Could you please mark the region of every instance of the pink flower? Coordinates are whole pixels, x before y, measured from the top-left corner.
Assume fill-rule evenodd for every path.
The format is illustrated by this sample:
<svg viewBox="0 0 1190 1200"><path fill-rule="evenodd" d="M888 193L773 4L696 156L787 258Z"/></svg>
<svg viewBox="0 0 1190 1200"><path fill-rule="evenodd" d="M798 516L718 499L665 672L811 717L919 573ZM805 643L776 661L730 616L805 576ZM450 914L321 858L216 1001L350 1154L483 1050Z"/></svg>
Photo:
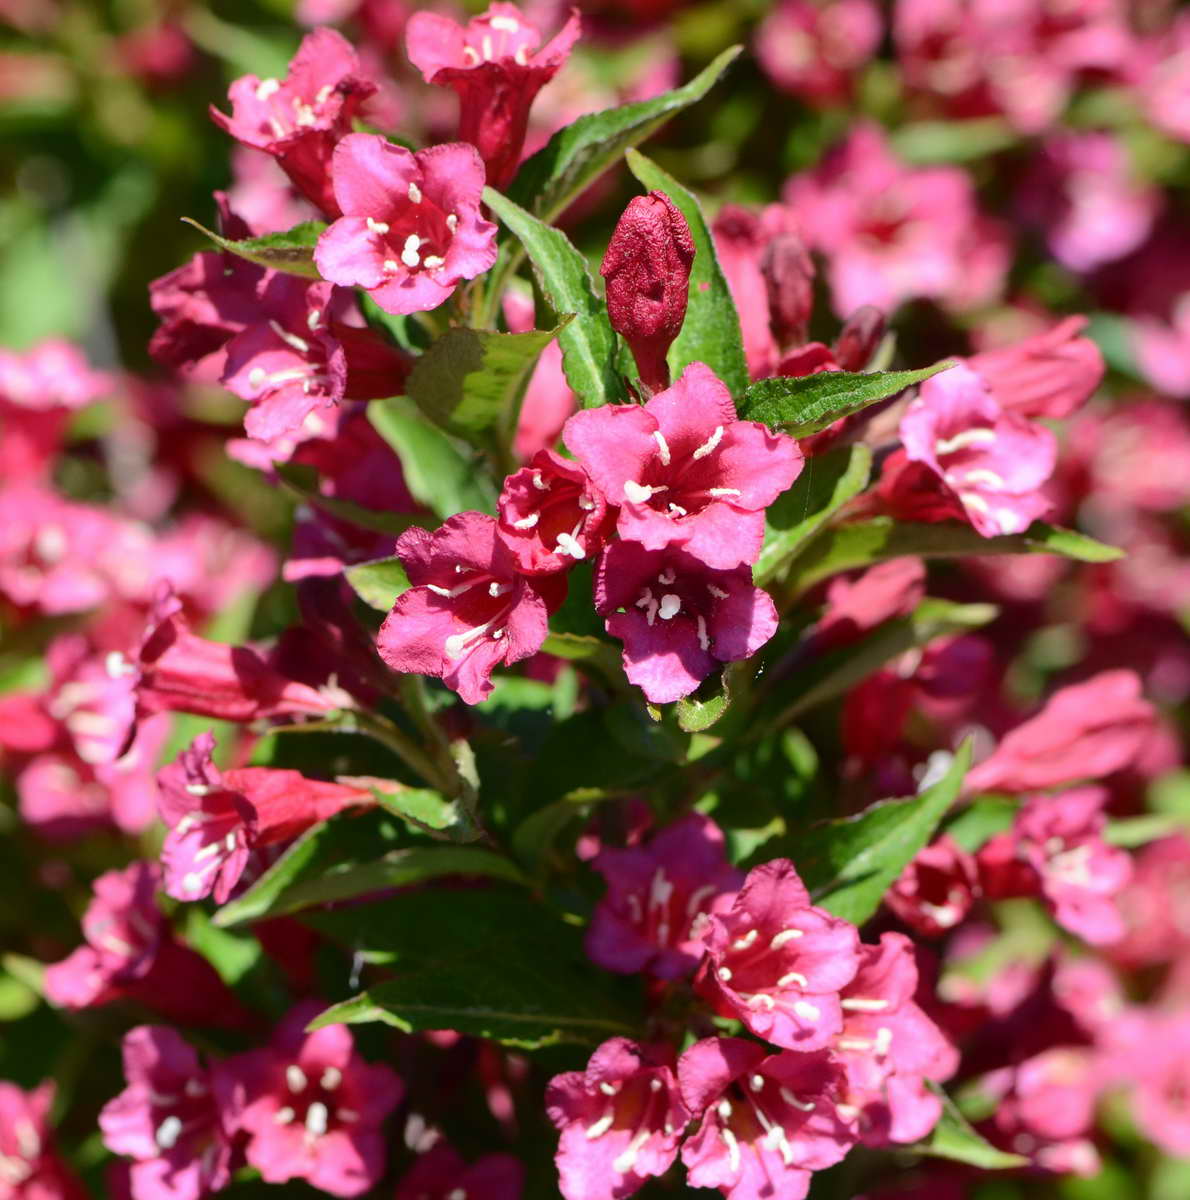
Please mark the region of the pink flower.
<svg viewBox="0 0 1190 1200"><path fill-rule="evenodd" d="M298 1178L336 1196L356 1196L376 1185L385 1170L386 1142L382 1127L386 1117L401 1101L405 1087L386 1065L367 1063L357 1052L347 1025L330 1025L307 1035L305 1025L318 1013L318 1005L309 1001L290 1011L267 1047L229 1058L215 1075L216 1095L229 1128L246 1136L245 1156L267 1183L281 1183Z"/></svg>
<svg viewBox="0 0 1190 1200"><path fill-rule="evenodd" d="M46 1081L28 1093L8 1081L0 1081L0 1200L85 1200L88 1194L57 1153L49 1129L49 1116L55 1093L55 1083Z"/></svg>
<svg viewBox="0 0 1190 1200"><path fill-rule="evenodd" d="M1106 821L1102 811L1108 793L1096 787L1075 788L1052 796L1038 796L1028 799L1017 815L1012 831L993 837L977 854L981 885L990 898L1042 894L1057 923L1092 944L1107 944L1122 938L1126 929L1115 898L1131 879L1131 859L1124 850L1108 845L1102 836Z"/></svg>
<svg viewBox="0 0 1190 1200"><path fill-rule="evenodd" d="M605 1041L593 1054L585 1071L555 1075L546 1092L547 1115L562 1132L556 1159L559 1172L559 1187L566 1200L619 1200L636 1192L649 1177L664 1175L677 1156L677 1145L689 1118L670 1065L624 1037Z"/></svg>
<svg viewBox="0 0 1190 1200"><path fill-rule="evenodd" d="M1109 948L1112 959L1130 968L1190 959L1190 841L1184 834L1176 834L1148 844L1135 852L1133 877L1116 899L1128 929L1125 938Z"/></svg>
<svg viewBox="0 0 1190 1200"><path fill-rule="evenodd" d="M196 1052L171 1027L138 1025L123 1036L123 1063L127 1088L101 1110L99 1123L107 1149L135 1160L130 1171L132 1200L197 1200L224 1187L230 1182L232 1147L223 1130L208 1070L202 1065Z"/></svg>
<svg viewBox="0 0 1190 1200"><path fill-rule="evenodd" d="M860 1135L865 1144L909 1143L925 1137L941 1116L941 1103L924 1082L947 1080L958 1067L958 1052L913 1000L919 979L911 941L901 933L885 932L878 946L860 946L860 969L842 992L843 1027L832 1048L845 1067L847 1104L857 1110Z"/></svg>
<svg viewBox="0 0 1190 1200"><path fill-rule="evenodd" d="M1190 1116L1185 1101L1190 1082L1190 1016L1184 1012L1175 1014L1145 1014L1137 1041L1128 1047L1123 1076L1132 1086L1132 1108L1137 1123L1144 1134L1167 1153L1179 1157L1190 1156Z"/></svg>
<svg viewBox="0 0 1190 1200"><path fill-rule="evenodd" d="M523 1189L524 1166L510 1154L488 1154L469 1165L445 1141L439 1141L429 1150L419 1155L414 1166L400 1179L393 1200L450 1200L462 1193L466 1200L520 1200Z"/></svg>
<svg viewBox="0 0 1190 1200"><path fill-rule="evenodd" d="M1006 231L979 213L971 179L955 167L910 168L895 158L878 126L861 123L818 167L790 179L783 198L796 212L808 245L826 255L834 309L841 318L868 304L889 313L904 301L923 296L961 309L988 302L999 293L1010 260L1010 247Z"/></svg>
<svg viewBox="0 0 1190 1200"><path fill-rule="evenodd" d="M895 915L917 932L929 937L937 937L947 933L966 918L978 893L978 878L974 859L949 836L944 835L918 853L885 896L885 902Z"/></svg>
<svg viewBox="0 0 1190 1200"><path fill-rule="evenodd" d="M488 270L496 260L496 226L481 216L480 201L483 185L483 167L474 149L464 143L438 144L415 154L376 135L354 134L345 137L333 154L332 175L336 198L343 215L321 235L313 255L323 277L341 285L363 287L385 311L399 314L431 310L446 302L462 279L470 279Z"/></svg>
<svg viewBox="0 0 1190 1200"><path fill-rule="evenodd" d="M427 83L454 89L460 99L459 138L476 147L486 167L488 183L502 190L516 172L526 134L529 112L537 93L562 68L581 32L581 19L575 9L560 32L543 47L539 30L511 3L493 3L487 11L463 27L446 17L431 12L415 12L406 26L406 52Z"/></svg>
<svg viewBox="0 0 1190 1200"><path fill-rule="evenodd" d="M852 643L888 620L909 615L925 595L925 569L920 559L901 558L871 567L855 578L837 577L828 587L825 609L815 628L814 635L815 647L825 650Z"/></svg>
<svg viewBox="0 0 1190 1200"><path fill-rule="evenodd" d="M607 308L611 326L623 336L635 359L642 383L648 394L668 387L670 380L667 351L682 329L687 309L689 281L696 250L685 218L664 192L656 191L632 199L622 214L611 237L599 272L606 281Z"/></svg>
<svg viewBox="0 0 1190 1200"><path fill-rule="evenodd" d="M764 509L794 482L802 468L802 455L792 437L774 433L758 422L739 421L728 389L705 364L692 363L673 386L654 396L645 406L613 405L577 412L565 425L563 438L610 505L621 505L617 527L620 537L654 551L673 545L714 569L729 569L753 562L759 554L764 534Z"/></svg>
<svg viewBox="0 0 1190 1200"><path fill-rule="evenodd" d="M773 204L758 213L738 205L723 205L712 224L716 251L739 315L749 370L754 379L773 374L782 351L789 345L804 342L813 302L814 266L799 233L796 216L788 206Z"/></svg>
<svg viewBox="0 0 1190 1200"><path fill-rule="evenodd" d="M708 951L698 978L699 985L722 1013L740 1019L751 1032L779 1046L804 1051L821 1049L842 1029L843 1017L839 992L850 982L860 965L858 934L854 926L814 906L791 861L780 858L752 869L729 911L709 915L701 933Z"/></svg>
<svg viewBox="0 0 1190 1200"><path fill-rule="evenodd" d="M209 113L216 124L244 144L271 154L299 190L332 219L340 212L330 183L331 156L337 143L350 132L361 102L376 90L374 83L361 77L358 57L348 42L334 30L324 27L305 36L284 81L247 75L235 81L228 91L233 110L231 118L212 106Z"/></svg>
<svg viewBox="0 0 1190 1200"><path fill-rule="evenodd" d="M170 829L162 849L166 893L180 900L195 900L211 894L219 904L226 902L244 871L251 853L258 848L284 842L343 809L374 804L371 792L338 784L308 779L296 771L254 767L237 768L221 773L211 760L215 737L209 732L198 736L190 748L158 773L160 815Z"/></svg>
<svg viewBox="0 0 1190 1200"><path fill-rule="evenodd" d="M604 878L608 890L595 911L586 939L587 954L605 969L630 974L646 971L662 979L675 979L694 971L705 949L697 931L706 914L724 908L743 881L743 873L730 866L726 858L722 831L710 818L693 812L658 832L640 847L602 849L590 863Z"/></svg>
<svg viewBox="0 0 1190 1200"><path fill-rule="evenodd" d="M1135 178L1125 146L1111 134L1093 132L1053 136L1044 143L1040 153L1021 184L1019 207L1024 219L1043 230L1051 254L1072 271L1085 273L1130 254L1146 240L1163 202L1160 190Z"/></svg>
<svg viewBox="0 0 1190 1200"><path fill-rule="evenodd" d="M783 90L818 104L849 99L853 75L876 53L883 33L880 12L872 0L838 0L825 6L810 0L782 0L760 25L756 40L756 55L771 80Z"/></svg>
<svg viewBox="0 0 1190 1200"><path fill-rule="evenodd" d="M966 365L982 379L988 391L1003 409L1025 418L1066 418L1080 408L1100 384L1105 369L1102 355L1095 343L1081 334L1087 325L1086 317L1074 316L1065 319L1044 332L994 349L985 350L966 359Z"/></svg>
<svg viewBox="0 0 1190 1200"><path fill-rule="evenodd" d="M381 627L377 644L382 658L396 671L438 676L468 704L478 704L492 691L491 671L499 665L515 663L538 652L548 632L548 616L564 595L550 577L531 578L518 572L514 558L497 536L496 520L480 513L458 513L433 533L415 527L400 536L395 547L413 586L401 595Z"/></svg>
<svg viewBox="0 0 1190 1200"><path fill-rule="evenodd" d="M627 678L641 689L652 703L669 703L689 694L722 663L747 659L774 635L778 622L775 606L766 592L753 586L748 567L717 571L687 552L670 547L652 552L634 542L616 541L607 547L597 563L595 577L595 609L604 618L607 632L625 643L622 658Z"/></svg>
<svg viewBox="0 0 1190 1200"><path fill-rule="evenodd" d="M581 466L550 449L540 450L527 466L507 477L498 504L498 537L516 559L519 570L527 574L547 574L566 570L578 561L595 556L602 547L615 520L601 491L594 486Z"/></svg>
<svg viewBox="0 0 1190 1200"><path fill-rule="evenodd" d="M1040 490L1053 473L1057 454L1057 441L1050 431L1002 409L975 372L959 364L926 381L902 418L900 432L908 459L933 472L946 492L956 498L969 522L985 537L1022 532L1052 506Z"/></svg>
<svg viewBox="0 0 1190 1200"><path fill-rule="evenodd" d="M854 1133L839 1111L842 1071L826 1052L769 1054L765 1046L741 1039L709 1037L686 1049L677 1066L681 1093L688 1108L702 1122L681 1149L692 1187L715 1187L732 1200L757 1200L778 1195L784 1200L800 1200L807 1192L811 1172L840 1162L855 1142Z"/></svg>
<svg viewBox="0 0 1190 1200"><path fill-rule="evenodd" d="M1055 692L1039 713L1007 733L993 754L968 773L965 787L971 792L994 791L1022 792L1057 787L1083 780L1098 780L1130 765L1154 733L1156 717L1153 707L1141 696L1141 681L1131 670L1106 671L1080 684L1071 685Z"/></svg>
<svg viewBox="0 0 1190 1200"><path fill-rule="evenodd" d="M1140 98L1148 117L1160 130L1183 142L1190 142L1190 92L1187 88L1190 65L1190 16L1179 12L1159 37L1156 60L1146 65L1140 84Z"/></svg>
<svg viewBox="0 0 1190 1200"><path fill-rule="evenodd" d="M565 377L561 347L555 339L545 347L532 373L522 401L513 451L522 463L533 457L539 450L553 448L567 419L577 408L577 400ZM534 329L535 311L532 299L510 289L505 292L501 305L510 332L527 332Z"/></svg>

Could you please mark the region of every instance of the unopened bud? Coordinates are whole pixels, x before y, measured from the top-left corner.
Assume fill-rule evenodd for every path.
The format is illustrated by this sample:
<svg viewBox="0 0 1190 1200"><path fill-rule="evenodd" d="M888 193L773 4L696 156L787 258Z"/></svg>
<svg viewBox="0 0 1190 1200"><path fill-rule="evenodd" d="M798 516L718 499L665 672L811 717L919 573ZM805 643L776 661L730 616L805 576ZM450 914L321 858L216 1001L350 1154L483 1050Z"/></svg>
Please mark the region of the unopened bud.
<svg viewBox="0 0 1190 1200"><path fill-rule="evenodd" d="M805 343L813 302L814 266L805 245L795 233L785 233L773 238L765 249L761 263L761 271L766 284L772 333L778 346L784 348Z"/></svg>
<svg viewBox="0 0 1190 1200"><path fill-rule="evenodd" d="M875 354L886 331L887 321L885 314L873 306L865 305L856 310L844 324L836 341L834 349L834 358L843 371L861 371L867 367Z"/></svg>
<svg viewBox="0 0 1190 1200"><path fill-rule="evenodd" d="M687 307L689 281L695 250L689 228L680 211L662 191L634 198L623 212L611 239L599 273L605 278L610 325L625 338L634 357L643 384L652 391L662 390L670 384L666 353L682 327Z"/></svg>

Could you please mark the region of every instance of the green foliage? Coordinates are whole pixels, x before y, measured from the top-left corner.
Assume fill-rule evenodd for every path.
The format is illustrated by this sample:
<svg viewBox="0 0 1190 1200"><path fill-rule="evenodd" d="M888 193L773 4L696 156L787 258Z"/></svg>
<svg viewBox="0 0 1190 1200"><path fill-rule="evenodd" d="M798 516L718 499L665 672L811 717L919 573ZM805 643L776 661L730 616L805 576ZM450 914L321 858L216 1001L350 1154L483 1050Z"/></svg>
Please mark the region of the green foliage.
<svg viewBox="0 0 1190 1200"><path fill-rule="evenodd" d="M371 607L386 613L391 610L396 600L410 585L404 566L397 557L374 560L347 567L344 571L345 578L360 598Z"/></svg>
<svg viewBox="0 0 1190 1200"><path fill-rule="evenodd" d="M181 218L200 231L221 249L260 266L313 280L322 279L313 260L314 246L327 227L324 222L311 221L300 224L287 231L240 240L230 240L208 229L190 218Z"/></svg>
<svg viewBox="0 0 1190 1200"><path fill-rule="evenodd" d="M690 362L698 361L709 365L735 396L744 391L750 378L745 358L739 318L728 284L719 263L712 236L695 196L649 159L630 149L626 157L630 170L647 189L664 191L682 213L690 229L696 252L690 276L688 310L681 330L670 349L668 359L673 377L677 378Z"/></svg>
<svg viewBox="0 0 1190 1200"><path fill-rule="evenodd" d="M971 1127L950 1098L935 1087L943 1102L943 1113L937 1125L928 1138L913 1147L918 1153L964 1163L987 1170L1006 1170L1028 1166L1029 1159L1002 1151L993 1146Z"/></svg>

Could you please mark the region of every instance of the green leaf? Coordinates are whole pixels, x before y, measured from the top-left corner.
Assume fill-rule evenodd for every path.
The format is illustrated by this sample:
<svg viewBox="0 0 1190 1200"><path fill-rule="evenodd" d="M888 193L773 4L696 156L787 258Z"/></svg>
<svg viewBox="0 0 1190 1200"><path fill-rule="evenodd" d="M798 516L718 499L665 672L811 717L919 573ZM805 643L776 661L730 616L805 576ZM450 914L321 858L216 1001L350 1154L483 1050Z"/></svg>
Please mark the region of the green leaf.
<svg viewBox="0 0 1190 1200"><path fill-rule="evenodd" d="M761 380L748 387L739 406L739 417L784 429L796 438L807 437L828 427L838 420L861 411L873 404L891 397L955 365L950 359L918 370L868 373L827 372L801 377L778 377Z"/></svg>
<svg viewBox="0 0 1190 1200"><path fill-rule="evenodd" d="M688 223L696 251L689 283L688 307L684 323L668 354L672 375L676 379L690 362L705 362L722 379L734 397L743 394L748 387L750 378L744 352L740 322L734 301L719 262L711 234L695 196L670 175L646 157L630 149L626 158L630 170L646 189L663 191L682 213Z"/></svg>
<svg viewBox="0 0 1190 1200"><path fill-rule="evenodd" d="M940 1096L943 1106L941 1118L928 1138L911 1148L921 1154L948 1159L969 1164L985 1170L1005 1170L1028 1166L1029 1159L1002 1151L993 1146L971 1127L951 1099L937 1085L929 1084L931 1090Z"/></svg>
<svg viewBox="0 0 1190 1200"><path fill-rule="evenodd" d="M974 801L946 825L945 832L970 854L976 852L993 836L1010 828L1018 808L1018 803L1005 797L983 796Z"/></svg>
<svg viewBox="0 0 1190 1200"><path fill-rule="evenodd" d="M558 333L566 379L585 409L627 400L627 392L617 365L617 342L604 302L596 293L586 260L561 230L550 227L490 187L485 189L484 198L489 207L523 245L534 268L537 284L556 318L571 312L575 318Z"/></svg>
<svg viewBox="0 0 1190 1200"><path fill-rule="evenodd" d="M369 420L396 453L401 462L406 483L412 495L443 519L465 510L494 511L495 495L484 472L477 470L472 456L463 452L450 437L426 421L406 396L370 402L367 409Z"/></svg>
<svg viewBox="0 0 1190 1200"><path fill-rule="evenodd" d="M395 780L366 776L338 776L338 781L347 785L369 789L383 809L399 818L415 830L446 840L458 842L471 842L478 839L479 833L460 804L431 789L412 787Z"/></svg>
<svg viewBox="0 0 1190 1200"><path fill-rule="evenodd" d="M871 471L871 452L866 446L858 445L833 450L807 460L800 476L766 511L766 528L764 545L753 569L754 582L760 587L777 576L808 540L820 531L830 517L867 485Z"/></svg>
<svg viewBox="0 0 1190 1200"><path fill-rule="evenodd" d="M288 462L274 463L274 471L287 489L309 504L337 518L376 532L398 534L413 526L425 526L429 524L426 518L415 514L382 512L365 508L350 501L322 495L318 489L318 473L311 465Z"/></svg>
<svg viewBox="0 0 1190 1200"><path fill-rule="evenodd" d="M305 222L286 231L236 241L225 238L188 217L181 219L197 229L221 249L260 266L314 280L322 279L313 259L314 246L327 227L325 222L313 221Z"/></svg>
<svg viewBox="0 0 1190 1200"><path fill-rule="evenodd" d="M858 925L869 919L877 910L885 893L904 868L928 842L960 792L971 758L971 743L968 739L958 751L944 777L915 797L876 803L856 816L828 823L799 834L794 852L798 870L817 903L835 915Z"/></svg>
<svg viewBox="0 0 1190 1200"><path fill-rule="evenodd" d="M1124 552L1077 532L1036 522L1022 534L984 538L967 524L955 521L934 524L897 522L888 516L836 526L814 541L796 562L793 579L799 591L835 574L904 556L939 557L1037 553L1058 554L1080 562L1103 563L1118 560Z"/></svg>
<svg viewBox="0 0 1190 1200"><path fill-rule="evenodd" d="M930 165L944 163L958 163L987 158L1017 143L1021 137L1002 117L989 117L964 120L924 121L901 125L891 136L891 142L898 156L915 165Z"/></svg>
<svg viewBox="0 0 1190 1200"><path fill-rule="evenodd" d="M401 594L411 586L401 561L396 556L383 559L374 560L347 567L344 574L349 584L366 604L380 611L387 613Z"/></svg>
<svg viewBox="0 0 1190 1200"><path fill-rule="evenodd" d="M513 428L527 381L545 346L573 319L572 313L560 317L561 324L555 330L506 333L455 327L436 340L419 360L407 379L406 393L429 419L450 431L468 437L483 433L498 424Z"/></svg>
<svg viewBox="0 0 1190 1200"><path fill-rule="evenodd" d="M222 928L265 917L291 913L305 908L445 876L485 876L520 883L523 877L511 862L489 851L467 846L397 846L401 831L390 814L380 810L360 815L345 813L318 824L300 837L245 893L224 905L214 916L214 923Z"/></svg>
<svg viewBox="0 0 1190 1200"><path fill-rule="evenodd" d="M623 682L622 652L619 646L603 639L585 635L550 631L542 647L542 651L595 670L606 680L618 683Z"/></svg>
<svg viewBox="0 0 1190 1200"><path fill-rule="evenodd" d="M523 164L507 193L513 201L549 223L601 174L617 163L628 149L640 144L670 118L704 97L742 50L740 46L729 47L693 79L680 88L651 99L580 117L557 132L547 144Z"/></svg>
<svg viewBox="0 0 1190 1200"><path fill-rule="evenodd" d="M746 672L750 671L745 663L729 664L723 671L707 680L695 692L676 702L675 709L679 728L688 733L701 733L711 728L724 716L730 707L741 684L746 682Z"/></svg>
<svg viewBox="0 0 1190 1200"><path fill-rule="evenodd" d="M447 1028L521 1047L536 1048L561 1042L594 1044L616 1035L637 1036L642 1018L638 982L615 977L592 966L584 955L582 930L566 923L528 894L503 888L443 892L424 888L360 908L319 914L307 919L316 929L375 963L391 963L397 975L320 1015L311 1026L381 1021L404 1031Z"/></svg>

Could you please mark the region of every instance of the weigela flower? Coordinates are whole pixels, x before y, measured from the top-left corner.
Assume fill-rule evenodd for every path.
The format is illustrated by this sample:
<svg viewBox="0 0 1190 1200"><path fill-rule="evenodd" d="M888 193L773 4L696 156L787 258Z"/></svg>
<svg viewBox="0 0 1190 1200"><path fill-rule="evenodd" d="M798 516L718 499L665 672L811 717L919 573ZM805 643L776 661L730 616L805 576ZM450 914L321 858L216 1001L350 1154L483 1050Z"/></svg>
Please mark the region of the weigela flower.
<svg viewBox="0 0 1190 1200"><path fill-rule="evenodd" d="M524 1166L510 1154L487 1154L471 1164L466 1163L450 1145L439 1140L432 1148L420 1155L414 1165L399 1182L392 1200L457 1200L460 1192L468 1200L519 1200L523 1190Z"/></svg>
<svg viewBox="0 0 1190 1200"><path fill-rule="evenodd" d="M603 546L615 520L601 491L595 487L581 466L549 449L540 450L527 466L507 477L498 504L498 536L517 561L518 568L527 574L546 574L565 570L584 559L594 557Z"/></svg>
<svg viewBox="0 0 1190 1200"><path fill-rule="evenodd" d="M990 898L1042 894L1058 924L1092 944L1110 943L1124 936L1126 927L1114 899L1131 878L1131 860L1126 851L1106 844L1102 837L1106 819L1102 811L1108 794L1096 787L1074 788L1056 795L1031 797L1019 811L1011 831L992 838L977 854L981 885Z"/></svg>
<svg viewBox="0 0 1190 1200"><path fill-rule="evenodd" d="M756 422L738 420L729 390L706 365L693 362L674 385L652 397L646 405L609 405L576 413L565 425L562 437L610 505L620 505L617 527L620 537L654 552L670 546L681 549L713 569L729 569L756 561L764 537L764 509L795 481L804 461L795 441Z"/></svg>
<svg viewBox="0 0 1190 1200"><path fill-rule="evenodd" d="M228 1185L233 1149L225 1134L213 1094L210 1074L192 1047L172 1028L161 1026L138 1026L124 1035L122 1050L126 1089L105 1105L98 1118L105 1146L114 1153L133 1158L130 1177L132 1200L197 1200Z"/></svg>
<svg viewBox="0 0 1190 1200"><path fill-rule="evenodd" d="M333 187L342 215L321 235L313 255L322 277L345 286L361 286L387 312L399 314L431 310L446 302L461 280L473 278L491 268L496 256L496 226L482 217L479 204L484 183L482 164L473 147L460 142L433 146L415 154L376 135L350 134L336 148L332 164Z"/></svg>
<svg viewBox="0 0 1190 1200"><path fill-rule="evenodd" d="M55 1093L55 1084L47 1081L28 1093L8 1081L0 1081L0 1196L5 1200L84 1200L89 1194L67 1168L55 1149L49 1129L49 1116Z"/></svg>
<svg viewBox="0 0 1190 1200"><path fill-rule="evenodd" d="M901 933L885 932L877 946L860 946L860 969L842 991L843 1027L832 1048L845 1067L847 1105L854 1110L860 1138L869 1145L913 1142L927 1135L941 1115L941 1102L924 1082L947 1080L958 1067L958 1052L914 1001L919 977L910 940Z"/></svg>
<svg viewBox="0 0 1190 1200"><path fill-rule="evenodd" d="M81 922L86 943L60 962L46 966L44 974L45 995L53 1005L74 1010L103 1005L126 996L177 1022L242 1027L246 1014L235 997L204 958L175 939L154 898L161 876L155 864L138 862L121 871L109 871L94 880L93 897Z"/></svg>
<svg viewBox="0 0 1190 1200"><path fill-rule="evenodd" d="M606 298L610 324L628 343L645 389L652 393L668 386L670 378L666 356L669 348L680 332L687 312L689 280L696 249L685 217L664 192L654 191L631 200L617 223L599 271L606 281Z"/></svg>
<svg viewBox="0 0 1190 1200"><path fill-rule="evenodd" d="M170 829L162 850L165 891L179 900L195 900L211 894L219 904L227 900L244 871L251 853L258 848L287 841L315 824L344 809L374 804L370 791L306 778L297 771L254 767L236 768L221 774L211 757L216 740L207 732L197 737L191 747L158 773L160 815Z"/></svg>
<svg viewBox="0 0 1190 1200"><path fill-rule="evenodd" d="M946 492L957 500L966 519L985 537L1022 532L1053 506L1040 490L1053 473L1057 454L1056 438L1049 430L1002 409L975 372L959 364L926 381L901 420L900 433L908 459L933 472Z"/></svg>
<svg viewBox="0 0 1190 1200"><path fill-rule="evenodd" d="M724 1016L736 1017L758 1036L785 1048L807 1051L826 1047L844 1025L839 993L852 980L860 964L858 933L854 926L811 905L809 895L790 860L778 859L752 869L729 911L708 915L701 933L708 951L696 982Z"/></svg>
<svg viewBox="0 0 1190 1200"><path fill-rule="evenodd" d="M396 550L413 585L399 597L379 631L378 646L381 656L393 670L439 677L469 704L480 703L492 690L491 672L498 665L515 663L538 652L548 633L548 615L564 598L564 581L547 576L531 577L519 574L514 557L497 536L496 520L476 512L464 512L450 518L434 533L414 527L397 539Z"/></svg>
<svg viewBox="0 0 1190 1200"><path fill-rule="evenodd" d="M357 1053L349 1027L335 1024L307 1034L303 1028L319 1012L317 1004L305 1003L292 1010L279 1026L268 1047L229 1058L215 1076L216 1095L229 1128L246 1137L245 1155L267 1183L281 1183L298 1178L336 1196L357 1196L375 1185L385 1170L386 1144L382 1123L403 1097L404 1087L397 1075L384 1064L369 1064Z"/></svg>
<svg viewBox="0 0 1190 1200"><path fill-rule="evenodd" d="M651 552L634 542L616 541L607 547L598 561L595 574L595 609L604 618L606 631L624 643L622 659L627 677L655 704L672 702L689 694L722 664L749 658L774 635L778 622L775 606L767 593L753 586L751 571L743 566L730 570L712 570L699 558L673 547Z"/></svg>
<svg viewBox="0 0 1190 1200"><path fill-rule="evenodd" d="M1133 1116L1144 1135L1167 1153L1179 1157L1190 1155L1190 1117L1184 1100L1190 1083L1190 1018L1184 1011L1168 1013L1141 1010L1131 1016L1115 1034L1109 1060L1114 1080L1129 1086Z"/></svg>
<svg viewBox="0 0 1190 1200"><path fill-rule="evenodd" d="M969 792L990 791L1021 792L1053 788L1084 780L1098 780L1128 766L1136 759L1156 730L1156 711L1141 695L1141 680L1132 670L1105 671L1084 682L1057 690L1040 712L1005 735L992 755L971 770L964 785Z"/></svg>
<svg viewBox="0 0 1190 1200"><path fill-rule="evenodd" d="M1184 960L1190 947L1190 840L1184 834L1176 834L1148 844L1135 852L1132 879L1116 899L1128 929L1125 938L1109 948L1112 960L1131 967Z"/></svg>
<svg viewBox="0 0 1190 1200"><path fill-rule="evenodd" d="M765 1046L738 1038L707 1038L691 1046L678 1061L678 1077L684 1102L701 1123L682 1146L682 1157L691 1187L714 1187L733 1200L759 1200L773 1196L798 1200L807 1193L811 1172L840 1162L855 1142L854 1132L839 1111L842 1070L826 1052L771 1054Z"/></svg>
<svg viewBox="0 0 1190 1200"><path fill-rule="evenodd" d="M519 461L526 462L541 449L554 448L566 419L578 408L578 402L565 377L561 347L555 338L543 350L531 375L522 401L513 448ZM535 309L531 298L509 289L501 302L509 332L528 332L534 329Z"/></svg>
<svg viewBox="0 0 1190 1200"><path fill-rule="evenodd" d="M229 117L212 105L210 115L221 128L246 145L272 154L298 189L331 218L340 212L331 184L331 157L337 143L352 130L352 122L362 101L376 90L375 84L361 76L358 56L346 39L330 28L321 28L305 37L283 81L248 75L235 80L228 92L233 114Z"/></svg>
<svg viewBox="0 0 1190 1200"><path fill-rule="evenodd" d="M516 173L526 133L530 108L538 92L563 67L582 29L578 10L573 10L564 27L543 47L540 32L513 3L495 3L464 27L444 16L427 12L414 13L406 27L406 52L427 83L454 89L460 100L459 138L476 147L486 167L488 183L501 190Z"/></svg>
<svg viewBox="0 0 1190 1200"><path fill-rule="evenodd" d="M663 979L678 978L695 970L705 948L696 931L705 914L723 908L743 882L743 873L730 866L726 858L722 831L710 818L694 812L668 826L639 847L602 849L590 863L603 876L609 890L595 910L586 938L587 954L605 969L630 974L644 970Z"/></svg>
<svg viewBox="0 0 1190 1200"><path fill-rule="evenodd" d="M833 580L828 588L824 611L815 628L813 636L816 648L831 649L852 643L888 620L907 615L920 603L925 593L925 569L920 559L900 558L870 568L855 578L839 577Z"/></svg>
<svg viewBox="0 0 1190 1200"><path fill-rule="evenodd" d="M1091 339L1081 335L1088 324L1086 317L1072 315L1044 332L1004 346L982 351L965 360L968 367L979 375L995 400L1006 410L1026 418L1066 418L1081 408L1102 380L1105 368L1102 353Z"/></svg>
<svg viewBox="0 0 1190 1200"><path fill-rule="evenodd" d="M615 1038L603 1043L593 1054L585 1071L556 1075L550 1082L546 1096L546 1112L562 1133L556 1158L559 1174L559 1187L566 1200L619 1200L636 1192L650 1176L662 1176L676 1159L678 1142L689 1119L670 1064L628 1039Z"/></svg>
<svg viewBox="0 0 1190 1200"><path fill-rule="evenodd" d="M885 902L896 916L916 931L931 938L941 936L962 922L969 912L978 892L978 879L974 859L947 834L917 853L885 896Z"/></svg>

